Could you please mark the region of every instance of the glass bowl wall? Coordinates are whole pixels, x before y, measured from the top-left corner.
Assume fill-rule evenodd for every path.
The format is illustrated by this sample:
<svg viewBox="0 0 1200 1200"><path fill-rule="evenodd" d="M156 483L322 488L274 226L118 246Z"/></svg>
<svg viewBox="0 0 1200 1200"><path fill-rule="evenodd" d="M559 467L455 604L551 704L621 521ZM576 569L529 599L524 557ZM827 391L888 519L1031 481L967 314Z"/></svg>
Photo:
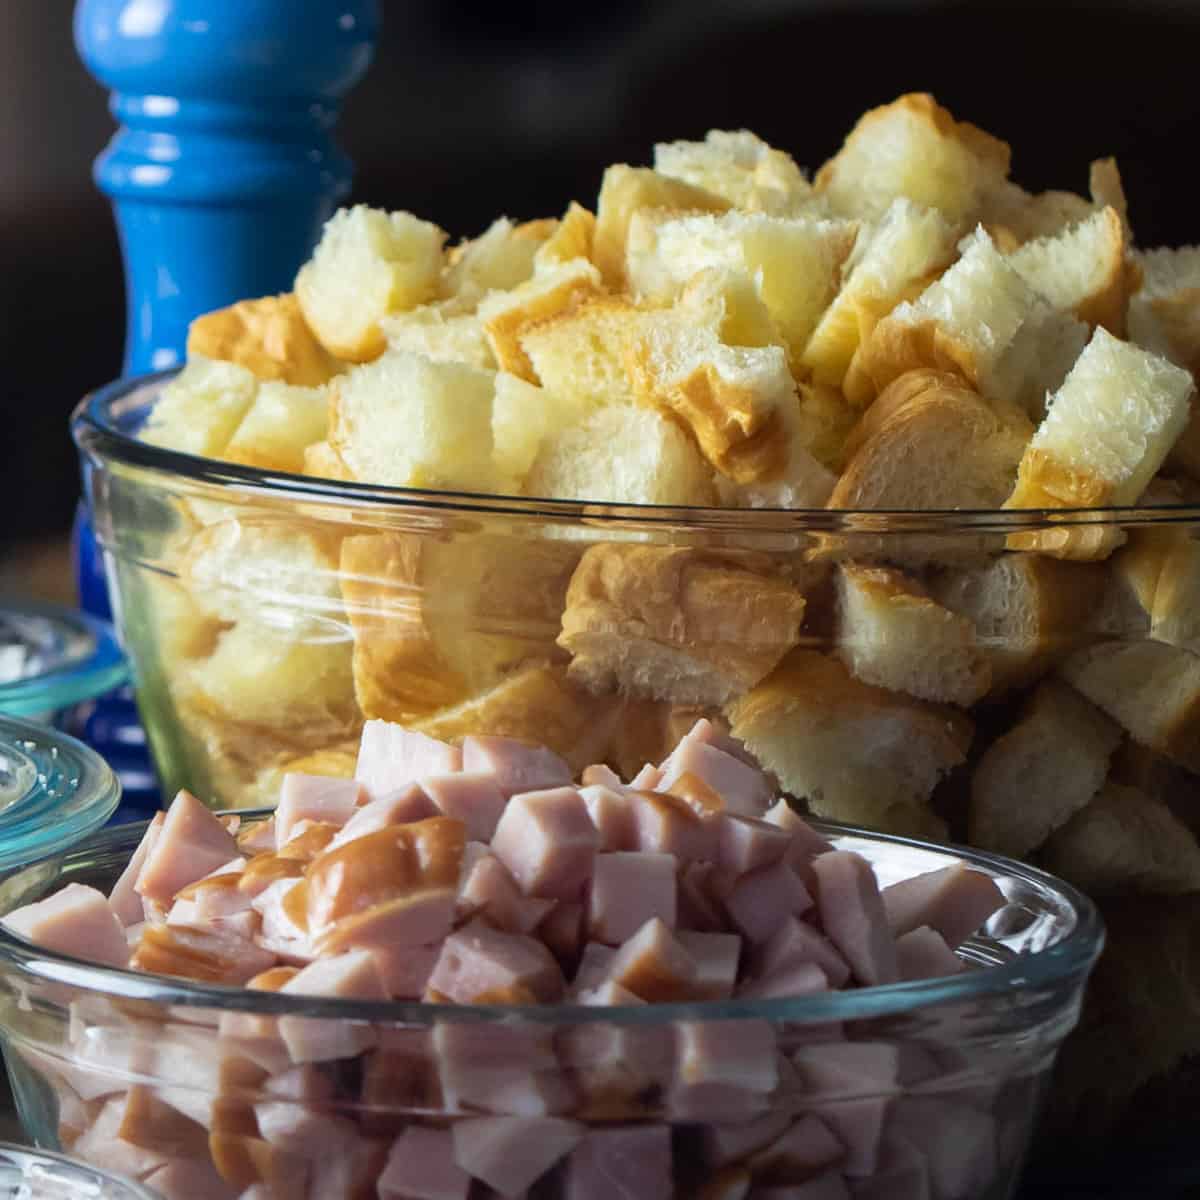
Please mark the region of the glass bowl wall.
<svg viewBox="0 0 1200 1200"><path fill-rule="evenodd" d="M972 968L952 978L782 1000L606 1008L378 1004L234 989L104 968L36 948L0 928L0 1032L21 1118L35 1143L148 1175L168 1167L197 1183L172 1195L200 1200L264 1183L280 1194L338 1200L409 1195L418 1148L427 1166L451 1147L497 1135L507 1140L513 1173L492 1158L490 1181L549 1200L596 1194L597 1157L616 1156L599 1174L616 1194L657 1199L742 1195L753 1173L758 1186L781 1180L787 1196L806 1174L854 1196L938 1195L946 1200L1001 1200L1012 1195L1058 1047L1077 1019L1083 986L1104 937L1096 909L1083 895L1031 868L982 855L967 860L994 879L1009 901L960 952ZM0 881L0 914L73 881L109 889L145 827L126 826L102 832L77 849ZM883 884L949 864L952 855L908 840L820 825L837 846L865 854ZM814 1118L836 1136L832 1161L813 1148ZM797 1145L778 1141L790 1129Z"/></svg>

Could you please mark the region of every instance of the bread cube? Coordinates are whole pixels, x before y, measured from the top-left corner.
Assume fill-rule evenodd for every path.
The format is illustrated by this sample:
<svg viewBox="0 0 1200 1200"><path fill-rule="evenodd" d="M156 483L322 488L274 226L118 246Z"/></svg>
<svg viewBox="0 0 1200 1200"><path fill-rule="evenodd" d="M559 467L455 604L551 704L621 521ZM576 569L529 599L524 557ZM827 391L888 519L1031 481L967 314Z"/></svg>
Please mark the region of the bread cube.
<svg viewBox="0 0 1200 1200"><path fill-rule="evenodd" d="M737 208L786 215L814 205L813 188L789 154L773 148L747 130L729 131L709 130L703 142L680 141L656 144L654 151L654 168L658 173L704 189L724 198Z"/></svg>
<svg viewBox="0 0 1200 1200"><path fill-rule="evenodd" d="M450 249L447 254L449 264L444 271L438 292L445 298L452 298L462 308L473 308L489 291L506 291L524 282L533 274L535 254L545 239L529 235L530 231L514 225L507 217L495 220L483 234Z"/></svg>
<svg viewBox="0 0 1200 1200"><path fill-rule="evenodd" d="M816 461L835 474L840 473L844 465L844 446L851 430L860 417L858 411L847 404L841 390L825 385L801 382L798 387L799 404L797 414L796 432L800 441Z"/></svg>
<svg viewBox="0 0 1200 1200"><path fill-rule="evenodd" d="M1193 539L1184 525L1136 529L1130 536L1129 543L1112 557L1112 569L1136 607L1137 615L1146 619L1146 630L1151 638L1200 653L1200 543Z"/></svg>
<svg viewBox="0 0 1200 1200"><path fill-rule="evenodd" d="M496 362L485 334L482 321L474 312L455 312L449 301L426 305L382 318L380 324L389 349L418 354L434 362L456 362L483 369L495 370Z"/></svg>
<svg viewBox="0 0 1200 1200"><path fill-rule="evenodd" d="M1200 890L1200 846L1191 832L1172 813L1166 804L1131 787L1109 782L1091 803L1070 819L1043 847L1042 858L1048 869L1094 894L1129 890L1154 893L1179 894Z"/></svg>
<svg viewBox="0 0 1200 1200"><path fill-rule="evenodd" d="M493 455L495 468L506 490L519 492L546 439L558 434L584 417L586 410L584 397L574 390L562 391L538 387L505 371L496 375L492 419Z"/></svg>
<svg viewBox="0 0 1200 1200"><path fill-rule="evenodd" d="M762 347L783 345L780 333L752 278L745 270L722 267L707 267L696 273L682 290L675 308L680 317L692 324L712 330L723 344L730 347Z"/></svg>
<svg viewBox="0 0 1200 1200"><path fill-rule="evenodd" d="M483 491L495 490L497 483L492 457L492 415L495 374L459 363L436 363L413 353L394 351L338 380L332 391L329 441L358 481L381 485Z"/></svg>
<svg viewBox="0 0 1200 1200"><path fill-rule="evenodd" d="M715 267L742 271L756 279L761 297L791 355L798 361L820 317L838 290L841 269L854 244L858 226L852 221L824 220L814 216L780 217L735 211L719 215L689 215L634 222L625 264L631 288L653 302L671 301L700 270Z"/></svg>
<svg viewBox="0 0 1200 1200"><path fill-rule="evenodd" d="M1200 245L1177 248L1161 248L1135 253L1135 260L1142 274L1142 285L1129 300L1128 329L1130 340L1193 371L1200 367Z"/></svg>
<svg viewBox="0 0 1200 1200"><path fill-rule="evenodd" d="M638 210L659 208L700 212L725 212L730 206L729 201L715 193L649 169L614 163L605 170L597 203L596 221L592 236L592 258L599 269L606 285L616 290L626 283L626 241L631 219Z"/></svg>
<svg viewBox="0 0 1200 1200"><path fill-rule="evenodd" d="M676 704L719 704L748 690L769 673L798 639L806 601L790 584L744 558L699 550L599 543L586 551L571 579L558 643L572 655L569 677L596 692L616 689L638 698L669 699Z"/></svg>
<svg viewBox="0 0 1200 1200"><path fill-rule="evenodd" d="M316 339L306 323L298 301L294 293L237 302L231 306L205 314L193 320L188 331L187 356L189 360L199 357L236 363L263 380L277 380L300 387L320 387L343 367Z"/></svg>
<svg viewBox="0 0 1200 1200"><path fill-rule="evenodd" d="M534 272L539 272L558 264L577 258L592 259L592 245L596 219L591 211L572 201L564 215L548 238L538 246L534 258Z"/></svg>
<svg viewBox="0 0 1200 1200"><path fill-rule="evenodd" d="M362 205L337 211L327 223L313 255L297 274L295 292L307 324L330 354L354 362L369 362L385 350L385 340L378 321L387 314L414 307L433 298L439 279L445 233L436 226L405 212L389 213Z"/></svg>
<svg viewBox="0 0 1200 1200"><path fill-rule="evenodd" d="M1011 265L1025 281L1061 311L1070 312L1089 325L1100 325L1116 336L1122 336L1125 329L1125 312L1136 275L1127 262L1128 247L1121 217L1112 207L1105 207L1060 234L1027 242L1007 257Z"/></svg>
<svg viewBox="0 0 1200 1200"><path fill-rule="evenodd" d="M956 372L989 400L1018 405L1035 418L1042 413L1046 392L1060 385L1087 340L1087 326L1060 312L1027 284L986 233L979 229L964 241L961 258L914 300L901 303L879 322L858 350L846 374L843 387L850 402L863 406L903 373L923 366Z"/></svg>
<svg viewBox="0 0 1200 1200"><path fill-rule="evenodd" d="M958 228L935 209L925 208L902 196L895 198L875 227L862 230L840 290L821 318L804 349L800 362L811 370L816 381L840 387L861 340L873 330L875 324L903 300L915 298L957 255Z"/></svg>
<svg viewBox="0 0 1200 1200"><path fill-rule="evenodd" d="M1016 486L1003 507L1012 509L1101 507L1132 504L1140 497L1186 424L1195 387L1189 373L1140 348L1116 339L1100 326L1050 404L1048 413L1022 455ZM1085 528L1009 534L1009 546L1070 558L1100 558L1108 555L1120 539L1119 531L1103 527L1091 530Z"/></svg>
<svg viewBox="0 0 1200 1200"><path fill-rule="evenodd" d="M602 408L545 440L525 482L525 495L580 500L611 504L707 505L713 501L712 471L693 443L674 422L648 409L620 405Z"/></svg>
<svg viewBox="0 0 1200 1200"><path fill-rule="evenodd" d="M872 109L861 117L836 156L819 169L814 186L837 213L877 220L898 195L942 212L950 222L974 221L986 197L1004 181L1009 171L1010 151L1008 145L969 123L957 121L928 94L908 94L888 105Z"/></svg>
<svg viewBox="0 0 1200 1200"><path fill-rule="evenodd" d="M307 446L304 451L302 469L304 474L312 477L337 481L354 481L354 475L341 457L326 439Z"/></svg>
<svg viewBox="0 0 1200 1200"><path fill-rule="evenodd" d="M855 679L839 660L813 651L796 649L761 684L726 707L732 731L793 796L806 799L814 812L835 819L849 819L873 813L883 817L891 806L921 810L941 775L963 762L972 736L972 723L959 712L878 688Z"/></svg>
<svg viewBox="0 0 1200 1200"><path fill-rule="evenodd" d="M839 609L837 640L838 654L860 680L922 699L968 707L988 691L992 669L970 620L939 605L919 582L894 569L849 563L841 565L837 578Z"/></svg>
<svg viewBox="0 0 1200 1200"><path fill-rule="evenodd" d="M1092 800L1106 779L1110 759L1122 737L1120 727L1071 688L1055 680L1041 683L1018 722L987 749L972 775L968 827L972 845L1020 858L1037 849L1052 833Z"/></svg>
<svg viewBox="0 0 1200 1200"><path fill-rule="evenodd" d="M324 388L291 386L278 380L261 383L254 399L225 448L223 456L226 460L265 469L299 474L304 472L307 447L325 440L328 426L328 398Z"/></svg>
<svg viewBox="0 0 1200 1200"><path fill-rule="evenodd" d="M146 443L203 457L219 458L252 404L259 386L257 378L246 368L236 364L198 357L192 359L177 376L164 386L140 436Z"/></svg>

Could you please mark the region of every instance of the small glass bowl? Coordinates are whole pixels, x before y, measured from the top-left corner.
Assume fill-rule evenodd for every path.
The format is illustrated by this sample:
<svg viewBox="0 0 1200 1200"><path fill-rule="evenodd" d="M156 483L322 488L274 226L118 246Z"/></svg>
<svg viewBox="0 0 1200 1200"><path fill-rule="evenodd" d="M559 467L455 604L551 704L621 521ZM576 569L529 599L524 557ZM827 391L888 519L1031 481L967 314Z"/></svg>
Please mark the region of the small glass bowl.
<svg viewBox="0 0 1200 1200"><path fill-rule="evenodd" d="M849 1149L828 1195L899 1198L931 1180L939 1200L1004 1200L1013 1194L1057 1049L1078 1019L1082 989L1104 941L1098 911L1081 893L1035 869L1004 859L831 825L818 826L837 846L866 855L883 885L961 860L995 880L1009 902L959 951L970 967L954 977L786 999L610 1008L372 1003L229 988L102 967L40 949L0 928L0 1032L21 1119L36 1144L95 1157L99 1140L87 1131L136 1108L139 1146L99 1142L105 1167L215 1163L232 1195L258 1181L322 1200L366 1196L402 1194L405 1151L424 1140L427 1155L484 1129L513 1137L518 1156L557 1137L565 1151L539 1164L532 1195L549 1200L577 1196L578 1178L627 1139L650 1156L668 1154L674 1181L652 1197L733 1197L796 1168L783 1150L754 1155L814 1115ZM135 848L144 826L106 829L60 857L37 864L0 881L0 913L35 900L72 881L109 889ZM481 1127L479 1119L513 1117L519 1124ZM304 1044L312 1058L297 1064L289 1047Z"/></svg>
<svg viewBox="0 0 1200 1200"><path fill-rule="evenodd" d="M154 1200L158 1195L135 1183L92 1168L59 1155L34 1151L0 1142L0 1200Z"/></svg>

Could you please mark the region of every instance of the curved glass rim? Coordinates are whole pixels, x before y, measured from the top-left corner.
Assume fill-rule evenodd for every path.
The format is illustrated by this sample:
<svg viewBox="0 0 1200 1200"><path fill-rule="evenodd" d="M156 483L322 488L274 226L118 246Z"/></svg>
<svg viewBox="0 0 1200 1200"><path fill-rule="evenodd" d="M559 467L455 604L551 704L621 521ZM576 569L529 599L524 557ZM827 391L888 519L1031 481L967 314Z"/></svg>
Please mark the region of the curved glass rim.
<svg viewBox="0 0 1200 1200"><path fill-rule="evenodd" d="M39 772L30 788L0 812L0 872L28 865L81 843L101 828L118 807L121 790L119 780L102 757L79 740L49 726L0 713L0 745L11 747L16 755L31 760Z"/></svg>
<svg viewBox="0 0 1200 1200"><path fill-rule="evenodd" d="M108 1186L104 1200L117 1200L126 1196L130 1200L156 1200L158 1193L127 1177L115 1174L78 1159L63 1154L8 1142L0 1142L0 1183L6 1166L22 1171L22 1181L38 1182L31 1173L39 1167L47 1167L55 1172L53 1183L83 1184L98 1181ZM90 1190L86 1195L98 1195ZM31 1194L36 1197L38 1193L35 1189Z"/></svg>
<svg viewBox="0 0 1200 1200"><path fill-rule="evenodd" d="M92 652L76 660L63 662L35 674L6 682L0 680L0 713L21 717L50 712L99 697L129 681L130 671L111 624L87 613L47 603L6 600L0 597L0 607L23 617L36 617L84 633L92 639Z"/></svg>
<svg viewBox="0 0 1200 1200"><path fill-rule="evenodd" d="M140 393L149 392L179 373L180 368L116 380L84 396L71 415L71 434L80 451L130 466L151 469L199 484L317 503L372 506L384 509L418 508L613 525L680 526L695 530L753 533L787 532L860 534L1009 533L1098 524L1173 524L1200 520L1200 504L1049 509L960 509L894 510L743 508L625 504L400 487L329 480L236 464L148 444L114 427L109 415L116 406L134 407Z"/></svg>
<svg viewBox="0 0 1200 1200"><path fill-rule="evenodd" d="M1058 943L1007 962L935 980L913 981L787 998L676 1003L605 1007L562 1004L532 1005L464 1005L401 1001L363 1001L262 991L191 981L94 964L72 956L39 948L0 924L0 970L9 964L42 980L71 985L123 999L227 1011L251 1010L257 1015L289 1015L395 1024L432 1025L439 1022L541 1025L607 1023L647 1025L684 1020L760 1019L821 1024L883 1016L951 1002L965 1002L1031 988L1048 987L1088 972L1104 946L1104 925L1097 906L1075 887L1037 868L967 847L940 844L812 819L812 827L825 835L890 844L956 858L996 875L1020 878L1065 900L1077 918L1074 928ZM148 822L106 829L70 849L60 866L60 876L71 858L136 846ZM231 810L231 814L250 819L269 816L271 809Z"/></svg>

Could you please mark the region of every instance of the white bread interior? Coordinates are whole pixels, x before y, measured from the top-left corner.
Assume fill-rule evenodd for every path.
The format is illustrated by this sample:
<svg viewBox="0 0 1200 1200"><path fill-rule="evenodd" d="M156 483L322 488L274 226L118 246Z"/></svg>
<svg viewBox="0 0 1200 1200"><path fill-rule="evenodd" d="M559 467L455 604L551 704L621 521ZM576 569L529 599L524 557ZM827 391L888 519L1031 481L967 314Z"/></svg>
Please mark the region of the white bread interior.
<svg viewBox="0 0 1200 1200"><path fill-rule="evenodd" d="M308 447L325 439L328 428L329 400L324 387L300 387L273 380L261 383L252 402L223 451L222 457L229 461L273 471L304 473L305 453Z"/></svg>
<svg viewBox="0 0 1200 1200"><path fill-rule="evenodd" d="M246 368L234 363L197 357L188 362L180 373L163 387L145 425L139 435L142 440L150 444L203 457L220 458L257 394L260 380Z"/></svg>
<svg viewBox="0 0 1200 1200"><path fill-rule="evenodd" d="M458 362L484 369L496 370L496 361L486 336L482 320L475 312L457 312L451 304L439 302L421 306L382 318L380 324L389 349L419 354L435 362Z"/></svg>

